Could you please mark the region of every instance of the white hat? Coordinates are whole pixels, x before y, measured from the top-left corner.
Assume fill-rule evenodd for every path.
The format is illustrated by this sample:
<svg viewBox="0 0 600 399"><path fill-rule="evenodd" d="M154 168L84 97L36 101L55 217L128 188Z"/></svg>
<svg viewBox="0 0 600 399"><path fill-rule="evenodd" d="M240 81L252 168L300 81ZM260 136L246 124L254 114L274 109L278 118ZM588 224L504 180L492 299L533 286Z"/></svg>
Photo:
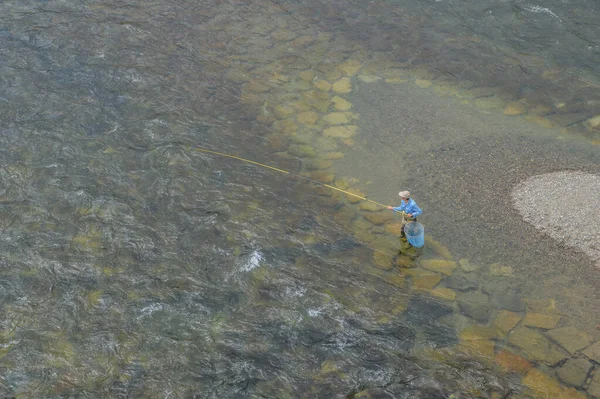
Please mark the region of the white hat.
<svg viewBox="0 0 600 399"><path fill-rule="evenodd" d="M401 191L400 193L399 191L399 196L405 198L409 198L410 196L410 192L408 191Z"/></svg>

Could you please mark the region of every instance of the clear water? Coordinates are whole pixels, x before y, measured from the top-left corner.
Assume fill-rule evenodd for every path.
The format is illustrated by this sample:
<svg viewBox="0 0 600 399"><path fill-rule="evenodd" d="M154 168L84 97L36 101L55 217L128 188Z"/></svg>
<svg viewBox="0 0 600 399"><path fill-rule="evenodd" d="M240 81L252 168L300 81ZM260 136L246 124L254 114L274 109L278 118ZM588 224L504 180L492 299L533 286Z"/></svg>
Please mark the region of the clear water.
<svg viewBox="0 0 600 399"><path fill-rule="evenodd" d="M0 228L0 395L27 397L288 398L356 397L367 388L374 397L439 398L519 397L524 390L519 375L503 372L455 350L460 329L470 323L451 303L412 292L397 269L383 270L374 265L374 254L395 256L398 240L381 234L374 242L349 233L364 225L357 211L316 192L314 185L262 168L194 151L199 146L272 164L294 172L306 170L306 159L276 157L288 142L261 116L261 89L249 93L242 88L250 80L285 86L285 77L304 70L328 71L351 56L401 64L424 79L449 82L466 90L484 87L503 101L525 99L531 108L544 105L557 130L543 129L487 111L482 119L458 100L420 92L417 87L359 86L349 97L361 117L355 146L343 147L346 157L334 165L338 176L359 179L361 189L380 202L393 201L402 183L418 184L420 202L428 211L425 228L457 257L484 264L502 261L518 271L513 279L477 280L490 292L514 285L524 298L557 298L563 314L582 329L595 325L599 280L588 259L544 238L530 246L534 231L525 225L513 244L506 235L518 219L508 220L496 201L518 177L537 170L579 168L598 173L598 131L585 126L585 120L600 113L598 25L595 2L533 4L522 2L274 1L244 2L70 1L36 1L0 3ZM397 136L391 98L411 106L430 107L432 117L403 118L413 130L414 153L399 145L400 160L388 143ZM477 164L451 163L447 159L471 159L494 154L492 165L500 168L501 185L457 183L457 177L471 174L481 183ZM475 121L494 129L439 130L460 120ZM469 215L448 211L457 192ZM486 209L471 198L487 198ZM422 258L436 255L426 247Z"/></svg>

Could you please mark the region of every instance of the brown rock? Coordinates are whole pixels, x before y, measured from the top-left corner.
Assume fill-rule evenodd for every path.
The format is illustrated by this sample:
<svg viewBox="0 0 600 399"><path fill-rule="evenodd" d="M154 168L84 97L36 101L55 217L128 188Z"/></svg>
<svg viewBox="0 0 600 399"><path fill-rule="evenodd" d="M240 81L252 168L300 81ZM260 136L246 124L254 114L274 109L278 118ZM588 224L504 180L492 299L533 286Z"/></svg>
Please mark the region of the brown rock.
<svg viewBox="0 0 600 399"><path fill-rule="evenodd" d="M337 67L344 75L351 76L355 74L361 67L362 63L360 61L356 60L347 60L347 61L341 64Z"/></svg>
<svg viewBox="0 0 600 399"><path fill-rule="evenodd" d="M313 37L308 35L303 35L305 36L298 37L289 44L293 47L302 47L313 42L314 41Z"/></svg>
<svg viewBox="0 0 600 399"><path fill-rule="evenodd" d="M557 315L552 315L537 313L527 313L523 323L526 326L539 328L544 329L551 329L555 328L559 321L561 317Z"/></svg>
<svg viewBox="0 0 600 399"><path fill-rule="evenodd" d="M431 86L432 84L433 83L429 80L423 79L416 79L415 82L415 84L421 88L427 88Z"/></svg>
<svg viewBox="0 0 600 399"><path fill-rule="evenodd" d="M550 342L545 336L538 332L525 327L519 327L512 332L508 337L509 343L519 348L529 355L531 359L542 362L549 365L553 365L557 363L568 356L567 352Z"/></svg>
<svg viewBox="0 0 600 399"><path fill-rule="evenodd" d="M370 212L378 212L382 210L382 209L379 205L366 201L362 201L359 206L359 209Z"/></svg>
<svg viewBox="0 0 600 399"><path fill-rule="evenodd" d="M586 380L589 372L592 367L591 363L585 359L568 359L566 363L557 370L557 374L560 380L569 385L576 387L582 387Z"/></svg>
<svg viewBox="0 0 600 399"><path fill-rule="evenodd" d="M496 338L497 334L496 333L496 329L480 325L473 325L463 329L458 337L462 340L488 340Z"/></svg>
<svg viewBox="0 0 600 399"><path fill-rule="evenodd" d="M342 112L334 112L328 114L323 117L323 119L327 124L334 125L346 124L350 122L346 113Z"/></svg>
<svg viewBox="0 0 600 399"><path fill-rule="evenodd" d="M431 294L436 297L447 300L453 301L456 297L456 292L448 288L442 287L437 287L431 291Z"/></svg>
<svg viewBox="0 0 600 399"><path fill-rule="evenodd" d="M382 252L374 252L373 257L373 261L377 267L382 269L387 270L391 269L393 266L393 259L388 255Z"/></svg>
<svg viewBox="0 0 600 399"><path fill-rule="evenodd" d="M432 237L426 234L425 237L425 245L429 248L431 249L439 255L446 259L450 260L454 259L448 248L432 238Z"/></svg>
<svg viewBox="0 0 600 399"><path fill-rule="evenodd" d="M312 70L307 70L299 73L298 76L303 80L307 81L311 81L315 78L316 74L316 72Z"/></svg>
<svg viewBox="0 0 600 399"><path fill-rule="evenodd" d="M491 275L494 276L500 276L509 277L513 275L514 273L514 269L510 266L503 265L499 263L494 263L489 266L489 270Z"/></svg>
<svg viewBox="0 0 600 399"><path fill-rule="evenodd" d="M594 362L600 363L600 341L599 341L582 351L583 354L590 359L596 361Z"/></svg>
<svg viewBox="0 0 600 399"><path fill-rule="evenodd" d="M387 222L393 218L393 216L387 213L376 213L372 214L366 214L364 217L368 220L375 225L382 225Z"/></svg>
<svg viewBox="0 0 600 399"><path fill-rule="evenodd" d="M254 93L263 93L268 91L271 90L271 87L258 80L252 80L250 81L244 85L243 89Z"/></svg>
<svg viewBox="0 0 600 399"><path fill-rule="evenodd" d="M588 393L594 397L595 398L600 398L600 372L596 372L596 373L593 377L587 389Z"/></svg>
<svg viewBox="0 0 600 399"><path fill-rule="evenodd" d="M431 259L429 260L423 260L420 262L422 267L426 269L441 273L447 275L452 275L453 271L457 266L456 262L447 260L439 259Z"/></svg>
<svg viewBox="0 0 600 399"><path fill-rule="evenodd" d="M333 126L328 128L323 131L323 134L327 137L345 138L346 139L351 137L356 134L357 126L349 125L345 125L341 126Z"/></svg>
<svg viewBox="0 0 600 399"><path fill-rule="evenodd" d="M593 337L584 332L579 330L573 326L568 326L551 330L546 333L549 337L571 353L574 353L590 345L593 341Z"/></svg>
<svg viewBox="0 0 600 399"><path fill-rule="evenodd" d="M340 111L345 111L349 110L352 106L352 103L338 96L334 96L331 100L334 104L334 108Z"/></svg>
<svg viewBox="0 0 600 399"><path fill-rule="evenodd" d="M347 93L351 92L352 88L350 79L348 78L341 78L341 79L334 83L331 87L332 90L337 93Z"/></svg>
<svg viewBox="0 0 600 399"><path fill-rule="evenodd" d="M432 289L439 283L441 279L441 275L437 274L432 274L428 275L424 275L413 277L412 284L415 289L424 290L428 291Z"/></svg>
<svg viewBox="0 0 600 399"><path fill-rule="evenodd" d="M520 101L512 101L514 102L510 102L505 106L504 111L503 110L504 115L518 115L523 114L527 111L527 107L526 104Z"/></svg>
<svg viewBox="0 0 600 399"><path fill-rule="evenodd" d="M528 371L532 368L532 364L526 359L522 357L503 349L497 352L497 354L495 357L495 361L499 366L508 371L520 373L524 373Z"/></svg>
<svg viewBox="0 0 600 399"><path fill-rule="evenodd" d="M343 159L344 157L344 153L340 152L329 152L324 154L323 153L323 157L326 159L333 160Z"/></svg>
<svg viewBox="0 0 600 399"><path fill-rule="evenodd" d="M312 83L312 84L320 90L325 91L329 91L331 88L331 84L325 80L318 80Z"/></svg>
<svg viewBox="0 0 600 399"><path fill-rule="evenodd" d="M518 323L521 319L521 316L517 313L511 311L505 310L501 310L498 314L493 324L501 336L506 336Z"/></svg>
<svg viewBox="0 0 600 399"><path fill-rule="evenodd" d="M317 172L314 172L310 174L310 178L317 181L328 184L332 183L334 179L334 175L332 173L321 171ZM325 189L329 193L328 196L330 196L332 192L332 190L326 187L320 186L321 187Z"/></svg>
<svg viewBox="0 0 600 399"><path fill-rule="evenodd" d="M385 233L386 232L390 234L398 235L400 234L401 224L402 223L396 222L392 223L389 223L384 226Z"/></svg>
<svg viewBox="0 0 600 399"><path fill-rule="evenodd" d="M396 286L397 287L403 287L405 283L403 276L397 274L393 274L385 277L385 281L392 285Z"/></svg>
<svg viewBox="0 0 600 399"><path fill-rule="evenodd" d="M566 389L557 381L548 375L537 369L532 368L523 379L523 384L530 388L538 398L567 399L586 399L585 395L573 389Z"/></svg>
<svg viewBox="0 0 600 399"><path fill-rule="evenodd" d="M320 159L316 159L306 165L307 169L312 170L325 170L331 168L333 164L333 162L329 160Z"/></svg>
<svg viewBox="0 0 600 399"><path fill-rule="evenodd" d="M308 112L302 112L298 114L296 118L299 123L307 124L310 125L314 125L317 121L319 119L319 115L315 112L311 111L306 111Z"/></svg>

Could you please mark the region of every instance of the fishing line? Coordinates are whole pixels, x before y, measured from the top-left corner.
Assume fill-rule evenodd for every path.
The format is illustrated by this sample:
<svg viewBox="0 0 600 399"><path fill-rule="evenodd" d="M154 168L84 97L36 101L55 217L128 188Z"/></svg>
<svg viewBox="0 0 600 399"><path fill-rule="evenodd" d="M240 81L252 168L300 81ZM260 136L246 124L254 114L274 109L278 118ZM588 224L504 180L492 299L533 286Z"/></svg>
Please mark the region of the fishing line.
<svg viewBox="0 0 600 399"><path fill-rule="evenodd" d="M275 167L237 156L207 149L199 147L194 147L197 151L221 156L237 160L254 165L270 169L284 174L306 180L311 182L343 193L360 199L366 201L368 201L382 207L387 208L387 205L385 205L367 198L319 181ZM376 252L384 254L393 258L396 255L376 248L360 240L353 236L353 239L358 242ZM339 230L343 232L343 229Z"/></svg>
<svg viewBox="0 0 600 399"><path fill-rule="evenodd" d="M284 174L306 180L311 182L343 193L360 199L366 201L370 202L382 207L387 208L387 205L385 205L367 198L350 192L325 183L297 174L281 169L272 166L247 159L233 155L206 149L199 147L194 148L200 152L208 153L230 158L273 170Z"/></svg>

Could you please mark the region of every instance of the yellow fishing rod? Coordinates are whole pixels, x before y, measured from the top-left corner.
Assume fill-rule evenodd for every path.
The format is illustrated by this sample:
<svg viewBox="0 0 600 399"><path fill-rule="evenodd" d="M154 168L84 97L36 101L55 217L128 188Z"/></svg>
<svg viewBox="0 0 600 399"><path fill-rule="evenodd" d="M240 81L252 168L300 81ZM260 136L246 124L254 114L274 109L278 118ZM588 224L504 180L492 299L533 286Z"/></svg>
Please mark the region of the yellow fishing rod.
<svg viewBox="0 0 600 399"><path fill-rule="evenodd" d="M366 201L370 202L382 207L387 208L387 205L385 205L367 198L333 186L310 178L268 165L247 159L233 155L206 149L199 147L195 147L197 151L221 156L237 160L251 164L270 169L287 175L292 176L306 180L314 183L343 193L360 199Z"/></svg>

